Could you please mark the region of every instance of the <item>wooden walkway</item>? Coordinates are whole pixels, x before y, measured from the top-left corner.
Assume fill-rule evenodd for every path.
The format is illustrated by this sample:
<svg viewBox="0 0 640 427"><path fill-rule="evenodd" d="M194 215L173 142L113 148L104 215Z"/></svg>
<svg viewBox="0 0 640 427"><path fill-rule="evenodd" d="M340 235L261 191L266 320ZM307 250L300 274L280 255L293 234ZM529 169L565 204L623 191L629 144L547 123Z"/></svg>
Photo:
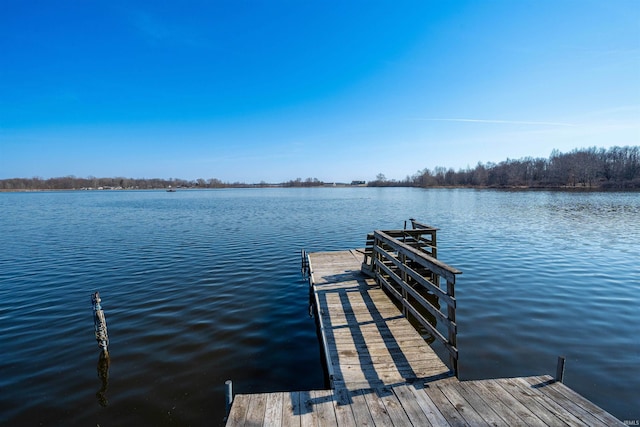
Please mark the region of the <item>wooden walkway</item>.
<svg viewBox="0 0 640 427"><path fill-rule="evenodd" d="M323 343L332 389L243 395L235 395L227 426L494 426L625 426L622 422L549 376L461 381L454 376L374 281L359 273L363 255L355 251L310 253L312 277Z"/></svg>
<svg viewBox="0 0 640 427"><path fill-rule="evenodd" d="M360 271L363 256L355 251L315 253L309 255L317 307L320 317L325 353L333 388L362 389L447 377L453 375L450 371L374 280L365 277Z"/></svg>

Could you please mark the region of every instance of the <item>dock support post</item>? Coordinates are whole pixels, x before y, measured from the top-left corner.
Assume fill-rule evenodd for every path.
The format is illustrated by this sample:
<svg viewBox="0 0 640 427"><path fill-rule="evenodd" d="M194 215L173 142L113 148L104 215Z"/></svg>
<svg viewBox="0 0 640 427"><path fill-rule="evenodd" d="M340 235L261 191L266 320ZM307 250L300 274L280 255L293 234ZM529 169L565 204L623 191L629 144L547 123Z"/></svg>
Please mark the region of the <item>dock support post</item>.
<svg viewBox="0 0 640 427"><path fill-rule="evenodd" d="M563 381L565 365L565 357L563 356L559 356L557 362L557 366L555 380L562 383Z"/></svg>
<svg viewBox="0 0 640 427"><path fill-rule="evenodd" d="M107 330L106 319L103 311L101 305L101 300L99 292L95 291L92 295L92 302L94 314L94 322L95 336L99 346L101 348L105 355L108 355L108 344L109 342Z"/></svg>
<svg viewBox="0 0 640 427"><path fill-rule="evenodd" d="M307 278L309 274L309 270L308 257L306 252L303 248L301 251L301 271L303 278Z"/></svg>
<svg viewBox="0 0 640 427"><path fill-rule="evenodd" d="M231 380L227 380L226 382L225 380L225 394L226 410L226 414L227 418L229 416L233 400L232 382Z"/></svg>

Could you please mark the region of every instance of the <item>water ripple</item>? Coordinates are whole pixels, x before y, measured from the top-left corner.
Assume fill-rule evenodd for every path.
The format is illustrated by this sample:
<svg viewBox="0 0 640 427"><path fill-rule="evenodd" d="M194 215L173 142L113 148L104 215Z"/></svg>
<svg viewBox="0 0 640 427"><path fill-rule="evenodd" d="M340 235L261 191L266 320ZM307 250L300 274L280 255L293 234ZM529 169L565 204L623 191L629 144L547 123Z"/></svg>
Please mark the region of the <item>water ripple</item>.
<svg viewBox="0 0 640 427"><path fill-rule="evenodd" d="M364 246L365 235L375 229L401 228L404 220L412 216L439 227L439 258L464 271L457 284L460 366L463 379L554 373L556 355L567 355L567 384L624 420L635 418L633 397L640 383L627 374L635 371L640 355L640 345L635 338L640 325L636 311L640 301L640 200L634 193L499 192L495 190L337 189L281 189L165 192L87 192L20 194L0 193L0 235L9 237L0 248L0 389L12 391L0 395L0 425L56 425L198 425L218 423L224 411L223 382L233 378L235 390L243 393L280 390L306 390L323 387L324 379L314 321L308 317L308 289L299 272L299 251L337 250ZM111 357L106 376L94 338L89 294L100 289L109 330Z"/></svg>

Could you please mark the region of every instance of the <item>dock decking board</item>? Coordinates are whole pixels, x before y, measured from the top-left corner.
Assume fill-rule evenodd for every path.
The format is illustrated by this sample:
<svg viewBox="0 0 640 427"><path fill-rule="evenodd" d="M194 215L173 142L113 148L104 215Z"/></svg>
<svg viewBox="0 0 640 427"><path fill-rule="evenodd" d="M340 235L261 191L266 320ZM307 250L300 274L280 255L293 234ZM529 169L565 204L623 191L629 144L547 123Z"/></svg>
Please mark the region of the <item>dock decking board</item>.
<svg viewBox="0 0 640 427"><path fill-rule="evenodd" d="M360 273L361 254L355 251L310 254L314 291L319 303L317 310L324 326L323 340L334 375L331 390L320 390L236 395L226 425L230 427L243 426L472 426L480 425L568 426L625 426L622 422L550 376L459 381L377 285Z"/></svg>
<svg viewBox="0 0 640 427"><path fill-rule="evenodd" d="M423 338L407 320L377 284L359 272L363 257L356 251L347 251L338 256L335 252L310 254L310 265L313 276L314 290L319 302L318 310L324 325L325 338L329 349L329 361L333 369L333 383L349 389L366 388L416 381L439 375L449 375L450 371L425 342ZM417 347L423 351L414 351Z"/></svg>
<svg viewBox="0 0 640 427"><path fill-rule="evenodd" d="M569 400L564 394L575 394L562 383L554 383L551 377L535 377L463 381L452 379L437 380L426 384L419 383L351 390L344 388L333 390L318 390L307 392L285 392L251 395L236 395L227 426L264 426L276 425L299 426L355 426L378 425L409 426L468 426L487 425L510 426L518 425L527 426L625 426L622 422L600 409L594 412L592 403L579 396ZM550 392L551 388L563 395L562 399ZM269 410L269 404L276 401L277 409ZM569 411L568 406L575 413L581 413L579 418ZM279 420L274 414L278 413L283 417Z"/></svg>

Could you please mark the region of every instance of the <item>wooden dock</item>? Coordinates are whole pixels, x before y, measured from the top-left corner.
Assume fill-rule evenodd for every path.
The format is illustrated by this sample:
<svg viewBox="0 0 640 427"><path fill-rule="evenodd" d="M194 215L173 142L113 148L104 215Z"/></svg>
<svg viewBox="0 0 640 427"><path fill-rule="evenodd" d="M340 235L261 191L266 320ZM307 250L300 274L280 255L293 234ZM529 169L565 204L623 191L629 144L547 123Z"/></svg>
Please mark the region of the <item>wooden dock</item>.
<svg viewBox="0 0 640 427"><path fill-rule="evenodd" d="M236 395L226 426L413 426L417 427L438 426L626 426L622 422L549 376L531 377L466 381L458 381L454 378L430 382L378 387L374 389L347 390L343 389L266 393L247 395Z"/></svg>
<svg viewBox="0 0 640 427"><path fill-rule="evenodd" d="M516 426L625 426L620 421L550 376L459 381L453 369L445 365L376 281L361 273L361 266L366 259L360 250L309 254L309 264L319 326L331 386L330 390L296 391L235 396L226 426L482 426L493 425ZM457 355L457 349L453 348L452 353ZM450 302L455 306L455 297Z"/></svg>
<svg viewBox="0 0 640 427"><path fill-rule="evenodd" d="M363 275L360 270L363 258L362 254L353 251L316 253L309 255L315 296L321 331L332 388L355 390L447 377L453 374L389 298L374 280Z"/></svg>

